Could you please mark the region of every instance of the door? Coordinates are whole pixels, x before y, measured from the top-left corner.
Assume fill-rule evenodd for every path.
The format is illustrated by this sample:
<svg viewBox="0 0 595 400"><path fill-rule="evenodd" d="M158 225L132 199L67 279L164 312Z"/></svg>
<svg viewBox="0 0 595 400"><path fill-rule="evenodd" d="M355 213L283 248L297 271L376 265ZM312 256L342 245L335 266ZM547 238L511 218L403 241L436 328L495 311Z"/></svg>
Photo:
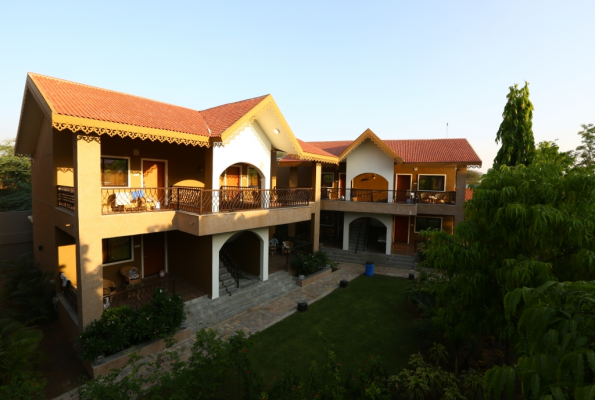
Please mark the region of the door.
<svg viewBox="0 0 595 400"><path fill-rule="evenodd" d="M339 197L344 196L345 196L346 178L346 174L342 173L340 173L339 176L340 195Z"/></svg>
<svg viewBox="0 0 595 400"><path fill-rule="evenodd" d="M411 175L397 175L397 189L396 202L401 203L406 203L408 198L408 193L411 189Z"/></svg>
<svg viewBox="0 0 595 400"><path fill-rule="evenodd" d="M226 171L226 186L234 186L239 187L240 185L240 167L228 167Z"/></svg>
<svg viewBox="0 0 595 400"><path fill-rule="evenodd" d="M164 188L165 186L165 161L142 160L143 180L143 185L146 202L149 209L161 209L166 205L165 192Z"/></svg>
<svg viewBox="0 0 595 400"><path fill-rule="evenodd" d="M165 270L165 235L163 231L158 233L154 233L143 235L143 252L144 262L143 260L144 277L156 274L161 270Z"/></svg>
<svg viewBox="0 0 595 400"><path fill-rule="evenodd" d="M231 189L234 187L241 187L241 167L227 167L226 173L225 190L221 192L221 199L220 210L230 211L236 209L240 207L240 191L236 189Z"/></svg>
<svg viewBox="0 0 595 400"><path fill-rule="evenodd" d="M394 242L404 243L408 243L409 220L409 216L395 216L394 227Z"/></svg>

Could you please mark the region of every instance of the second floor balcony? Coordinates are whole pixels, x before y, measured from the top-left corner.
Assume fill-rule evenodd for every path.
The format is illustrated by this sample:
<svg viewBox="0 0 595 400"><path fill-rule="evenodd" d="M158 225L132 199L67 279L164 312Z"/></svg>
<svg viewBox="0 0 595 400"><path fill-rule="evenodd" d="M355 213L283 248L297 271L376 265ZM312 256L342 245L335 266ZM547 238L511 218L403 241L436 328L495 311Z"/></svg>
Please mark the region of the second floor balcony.
<svg viewBox="0 0 595 400"><path fill-rule="evenodd" d="M321 200L346 201L380 203L415 204L431 204L456 205L456 191L440 192L436 191L390 190L364 189L349 188L321 188Z"/></svg>

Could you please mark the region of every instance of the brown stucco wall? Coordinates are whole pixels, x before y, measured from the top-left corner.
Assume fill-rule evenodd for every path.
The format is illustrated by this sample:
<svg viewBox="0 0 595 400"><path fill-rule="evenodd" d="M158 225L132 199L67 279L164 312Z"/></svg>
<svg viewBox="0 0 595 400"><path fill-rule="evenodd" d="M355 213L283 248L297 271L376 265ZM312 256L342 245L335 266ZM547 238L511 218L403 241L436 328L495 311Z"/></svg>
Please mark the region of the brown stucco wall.
<svg viewBox="0 0 595 400"><path fill-rule="evenodd" d="M413 244L417 241L423 241L427 239L420 237L422 236L415 232L415 217L410 218L410 239L409 244ZM441 216L442 220L442 229L449 234L453 233L454 220L454 216ZM438 217L435 215L419 215L421 216L434 217Z"/></svg>
<svg viewBox="0 0 595 400"><path fill-rule="evenodd" d="M167 252L169 273L178 276L196 286L207 293L210 296L212 296L212 272L211 268L212 262L212 236L206 236L200 237L178 231L172 231L167 234L168 251Z"/></svg>
<svg viewBox="0 0 595 400"><path fill-rule="evenodd" d="M69 279L74 286L78 286L76 267L76 243L75 238L58 228L54 228L57 251L57 259L56 268L53 275L56 281L57 289L59 292L61 283L58 277L61 272Z"/></svg>
<svg viewBox="0 0 595 400"><path fill-rule="evenodd" d="M207 169L205 163L206 149L203 147L164 143L147 140L134 140L129 138L111 137L104 135L101 139L101 156L111 156L130 157L130 187L141 187L142 166L141 159L154 159L167 161L167 186L179 185L197 187L205 187L205 173ZM132 155L135 149L139 151L139 156Z"/></svg>
<svg viewBox="0 0 595 400"><path fill-rule="evenodd" d="M74 134L68 130L60 131L54 128L52 132L53 138L53 163L56 182L57 185L70 186L74 186L73 142L73 138Z"/></svg>
<svg viewBox="0 0 595 400"><path fill-rule="evenodd" d="M322 173L333 173L333 187L338 189L339 185L339 174L342 173L346 173L346 164L345 162L341 162L338 166L334 165L324 164L322 166ZM346 182L347 187L349 187L349 183Z"/></svg>
<svg viewBox="0 0 595 400"><path fill-rule="evenodd" d="M243 232L232 241L227 243L229 246L233 255L239 264L240 269L255 276L260 276L260 255L261 245L260 238L255 234L251 232Z"/></svg>
<svg viewBox="0 0 595 400"><path fill-rule="evenodd" d="M142 248L141 244L142 242L141 235L132 235L133 246L133 260L129 261L111 264L103 265L103 279L108 279L114 282L117 287L125 285L126 281L119 271L122 267L128 266L132 266L136 267L140 274L142 270Z"/></svg>
<svg viewBox="0 0 595 400"><path fill-rule="evenodd" d="M412 174L412 190L417 190L417 178L419 174L429 174L446 175L446 191L454 191L456 182L456 167L455 165L444 167L434 167L414 166L402 164L401 165L395 164L394 170L395 174ZM417 171L412 170L417 167ZM396 180L396 177L392 178ZM396 186L396 181L395 182L395 188Z"/></svg>

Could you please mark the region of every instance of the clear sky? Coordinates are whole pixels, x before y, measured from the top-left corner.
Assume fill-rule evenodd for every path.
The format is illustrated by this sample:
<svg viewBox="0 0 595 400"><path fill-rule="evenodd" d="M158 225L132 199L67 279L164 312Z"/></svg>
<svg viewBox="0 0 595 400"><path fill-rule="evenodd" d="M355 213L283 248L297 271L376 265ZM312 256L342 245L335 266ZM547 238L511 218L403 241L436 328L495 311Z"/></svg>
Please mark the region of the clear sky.
<svg viewBox="0 0 595 400"><path fill-rule="evenodd" d="M44 2L0 0L0 139L16 136L26 72L30 71L198 109L271 93L297 136L305 141L354 139L368 127L383 139L444 138L448 121L450 138L467 138L484 162L483 171L490 167L499 146L494 143L509 86L528 81L535 110L533 124L536 142L557 139L562 150L574 149L579 143L580 124L595 122L595 1L586 1L352 1L246 2L218 1L100 1Z"/></svg>

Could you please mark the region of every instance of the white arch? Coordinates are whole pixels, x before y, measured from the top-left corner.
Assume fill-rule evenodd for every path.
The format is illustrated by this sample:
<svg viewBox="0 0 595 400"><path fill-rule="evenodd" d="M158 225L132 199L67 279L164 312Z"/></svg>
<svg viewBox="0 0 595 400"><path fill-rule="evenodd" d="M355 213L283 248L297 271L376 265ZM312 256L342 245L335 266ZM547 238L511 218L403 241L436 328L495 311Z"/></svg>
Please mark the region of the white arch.
<svg viewBox="0 0 595 400"><path fill-rule="evenodd" d="M219 297L219 252L225 243L232 237L244 232L251 232L257 235L260 240L260 280L264 281L268 280L268 259L269 255L268 251L269 231L268 226L263 228L252 229L240 231L229 232L213 235L212 236L212 299L215 299Z"/></svg>
<svg viewBox="0 0 595 400"><path fill-rule="evenodd" d="M389 214L361 213L353 213L345 212L344 216L343 241L343 250L349 250L349 241L350 223L359 218L373 218L377 220L383 224L387 228L386 237L386 241L385 254L391 255L392 228L393 220L393 216Z"/></svg>
<svg viewBox="0 0 595 400"><path fill-rule="evenodd" d="M370 140L366 140L351 153L346 157L346 180L349 186L354 178L364 173L373 173L381 176L388 181L388 190L394 190L394 160L385 153L375 144ZM392 196L389 196L388 202L392 202Z"/></svg>

